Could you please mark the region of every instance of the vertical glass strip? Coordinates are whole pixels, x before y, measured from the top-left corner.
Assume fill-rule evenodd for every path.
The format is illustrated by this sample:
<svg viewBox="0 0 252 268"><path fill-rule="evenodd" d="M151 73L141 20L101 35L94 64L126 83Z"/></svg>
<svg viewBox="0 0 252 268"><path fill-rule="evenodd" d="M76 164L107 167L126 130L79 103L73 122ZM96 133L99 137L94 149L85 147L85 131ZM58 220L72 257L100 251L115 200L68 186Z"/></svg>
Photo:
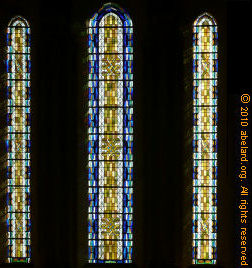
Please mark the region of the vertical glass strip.
<svg viewBox="0 0 252 268"><path fill-rule="evenodd" d="M217 75L218 71L217 44L218 35L216 21L208 14L203 14L194 22L193 33L193 127L193 259L192 264L216 264L217 258Z"/></svg>
<svg viewBox="0 0 252 268"><path fill-rule="evenodd" d="M88 147L89 157L89 254L89 263L132 263L132 250L133 238L132 234L133 214L133 133L133 78L132 67L133 63L132 24L125 12L108 4L92 17L89 24L89 106L88 121L89 127L88 131L89 137Z"/></svg>
<svg viewBox="0 0 252 268"><path fill-rule="evenodd" d="M30 69L31 65L30 56L30 29L27 21L21 17L16 17L11 20L7 29L7 98L8 102L7 107L7 162L7 229L8 237L7 241L8 245L7 260L10 263L20 262L27 263L31 262L31 237L30 198L30 177L31 173L30 156L31 143L30 134L31 130L30 127L31 123L30 104L31 99L30 84Z"/></svg>

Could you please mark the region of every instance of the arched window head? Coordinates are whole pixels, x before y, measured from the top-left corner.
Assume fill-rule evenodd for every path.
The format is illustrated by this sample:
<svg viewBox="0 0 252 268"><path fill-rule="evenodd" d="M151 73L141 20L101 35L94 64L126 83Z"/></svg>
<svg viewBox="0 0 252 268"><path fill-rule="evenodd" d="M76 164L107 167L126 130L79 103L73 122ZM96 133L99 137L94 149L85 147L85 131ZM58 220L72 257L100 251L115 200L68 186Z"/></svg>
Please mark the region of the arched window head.
<svg viewBox="0 0 252 268"><path fill-rule="evenodd" d="M30 190L31 162L30 164L31 142L31 113L30 109L31 103L30 75L31 71L30 48L30 30L28 22L22 17L18 16L11 19L7 29L7 142L6 140L7 147L7 262L12 263L22 262L27 263L31 262L31 241Z"/></svg>
<svg viewBox="0 0 252 268"><path fill-rule="evenodd" d="M132 263L133 235L133 111L133 32L132 23L127 12L110 3L105 5L96 13L89 22L89 36L88 40L89 50L89 100L88 129L89 139L88 143L89 161L88 167L89 185L88 245L89 249L88 258L90 263Z"/></svg>
<svg viewBox="0 0 252 268"><path fill-rule="evenodd" d="M218 35L217 32L217 25L213 17L206 12L195 20L193 27L193 264L216 264L217 258L217 79L218 69L217 46Z"/></svg>
<svg viewBox="0 0 252 268"><path fill-rule="evenodd" d="M9 27L23 27L28 28L30 27L28 21L24 18L20 16L15 16L17 17L12 18L9 23L8 26Z"/></svg>
<svg viewBox="0 0 252 268"><path fill-rule="evenodd" d="M116 21L108 21L109 25L113 27L118 23L118 19L119 19L122 27L133 27L132 21L129 16L127 12L123 9L118 6L118 5L110 3L106 3L97 13L96 12L90 20L89 23L89 27L98 27L103 17L112 16L113 18L117 18ZM103 20L104 21L105 17ZM115 24L112 23L114 22Z"/></svg>
<svg viewBox="0 0 252 268"><path fill-rule="evenodd" d="M213 26L217 26L217 24L214 18L209 13L205 13L201 15L195 20L194 25L194 27L199 27L204 26L208 27Z"/></svg>

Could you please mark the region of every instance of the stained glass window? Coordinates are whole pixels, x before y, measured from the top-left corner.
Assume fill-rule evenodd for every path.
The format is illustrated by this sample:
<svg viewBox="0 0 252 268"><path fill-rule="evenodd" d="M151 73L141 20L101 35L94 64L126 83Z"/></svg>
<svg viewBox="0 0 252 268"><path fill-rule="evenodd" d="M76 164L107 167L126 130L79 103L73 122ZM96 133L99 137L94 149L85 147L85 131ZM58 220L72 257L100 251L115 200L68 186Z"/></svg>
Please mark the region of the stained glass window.
<svg viewBox="0 0 252 268"><path fill-rule="evenodd" d="M31 99L30 84L30 73L31 69L30 52L30 28L28 22L23 18L18 16L12 19L9 24L7 30L7 142L7 233L7 262L11 263L20 262L29 263L31 260L31 228L30 205L30 183L31 169L30 158L31 140L30 136L31 130L31 122L30 103Z"/></svg>
<svg viewBox="0 0 252 268"><path fill-rule="evenodd" d="M90 263L132 263L133 233L133 115L133 29L131 20L125 11L112 4L106 4L93 16L89 22L88 36L89 54L89 101L88 124L88 173L89 191L88 242L89 251L88 256Z"/></svg>
<svg viewBox="0 0 252 268"><path fill-rule="evenodd" d="M213 17L206 13L197 18L193 27L193 264L216 264L217 258L217 81L218 65L217 52L218 40L217 25Z"/></svg>

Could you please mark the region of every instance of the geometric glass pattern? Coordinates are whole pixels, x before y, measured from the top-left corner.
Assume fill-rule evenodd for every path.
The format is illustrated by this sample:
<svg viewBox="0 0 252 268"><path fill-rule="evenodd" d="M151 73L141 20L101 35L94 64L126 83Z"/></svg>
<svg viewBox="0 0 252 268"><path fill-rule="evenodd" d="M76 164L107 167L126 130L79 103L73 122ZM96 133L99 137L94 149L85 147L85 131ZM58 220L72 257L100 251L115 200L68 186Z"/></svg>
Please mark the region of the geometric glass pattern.
<svg viewBox="0 0 252 268"><path fill-rule="evenodd" d="M217 81L218 65L217 52L218 40L217 25L213 17L206 13L197 18L193 26L193 231L193 249L192 264L216 264L217 258Z"/></svg>
<svg viewBox="0 0 252 268"><path fill-rule="evenodd" d="M7 138L6 142L7 150L7 263L14 263L18 262L29 263L31 260L31 239L30 194L30 185L31 167L30 160L31 140L30 135L31 131L30 127L31 123L30 103L31 99L30 78L31 69L30 50L30 30L28 22L23 18L18 16L12 19L9 24L7 30Z"/></svg>
<svg viewBox="0 0 252 268"><path fill-rule="evenodd" d="M88 174L89 192L88 229L88 262L93 263L132 263L133 233L133 109L133 29L131 20L125 11L110 3L103 6L89 21L88 36L89 69L88 96L89 100L88 123Z"/></svg>

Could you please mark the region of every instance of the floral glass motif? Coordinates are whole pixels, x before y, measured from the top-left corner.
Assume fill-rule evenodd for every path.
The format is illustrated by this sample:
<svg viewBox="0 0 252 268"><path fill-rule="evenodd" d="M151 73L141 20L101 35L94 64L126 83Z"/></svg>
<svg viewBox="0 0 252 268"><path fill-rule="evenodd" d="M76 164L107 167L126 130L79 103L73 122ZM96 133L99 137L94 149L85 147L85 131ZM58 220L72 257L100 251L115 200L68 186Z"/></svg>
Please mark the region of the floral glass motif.
<svg viewBox="0 0 252 268"><path fill-rule="evenodd" d="M197 18L193 26L193 257L192 264L216 264L217 258L217 81L218 65L217 52L218 40L217 25L213 17L206 13Z"/></svg>
<svg viewBox="0 0 252 268"><path fill-rule="evenodd" d="M88 140L89 205L88 228L88 258L90 263L132 263L133 233L133 118L133 26L128 14L123 10L112 4L105 4L89 21L88 35L89 57L89 85Z"/></svg>
<svg viewBox="0 0 252 268"><path fill-rule="evenodd" d="M30 161L31 139L30 135L31 131L31 122L30 103L31 99L30 78L31 69L30 50L30 28L28 22L23 18L18 16L12 19L9 24L7 30L7 123L7 138L6 142L7 146L7 262L12 263L21 262L26 263L30 263L31 259L31 233L30 200L30 187L31 165Z"/></svg>

